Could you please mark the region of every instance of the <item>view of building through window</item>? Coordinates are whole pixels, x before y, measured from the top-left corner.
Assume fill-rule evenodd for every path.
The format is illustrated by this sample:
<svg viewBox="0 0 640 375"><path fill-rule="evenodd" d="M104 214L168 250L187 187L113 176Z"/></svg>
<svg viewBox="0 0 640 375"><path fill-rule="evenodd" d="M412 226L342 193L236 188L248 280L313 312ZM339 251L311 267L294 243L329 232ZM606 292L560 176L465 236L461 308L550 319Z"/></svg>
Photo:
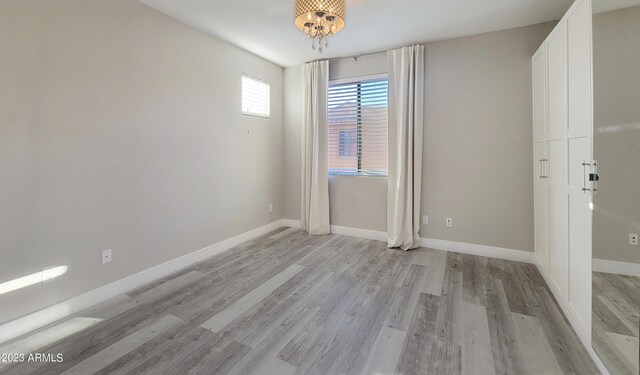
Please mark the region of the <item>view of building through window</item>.
<svg viewBox="0 0 640 375"><path fill-rule="evenodd" d="M388 169L388 79L386 77L330 84L328 96L328 134L329 174L364 175L376 175L387 176Z"/></svg>

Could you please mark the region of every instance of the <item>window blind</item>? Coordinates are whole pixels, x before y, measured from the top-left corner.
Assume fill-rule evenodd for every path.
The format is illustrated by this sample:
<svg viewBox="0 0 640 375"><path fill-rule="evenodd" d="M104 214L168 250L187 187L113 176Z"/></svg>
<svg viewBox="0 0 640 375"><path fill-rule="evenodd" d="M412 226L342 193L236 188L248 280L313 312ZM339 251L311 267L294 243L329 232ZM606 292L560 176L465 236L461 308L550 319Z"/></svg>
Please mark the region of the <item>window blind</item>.
<svg viewBox="0 0 640 375"><path fill-rule="evenodd" d="M270 85L263 81L244 75L242 77L242 113L244 114L263 117L270 117Z"/></svg>
<svg viewBox="0 0 640 375"><path fill-rule="evenodd" d="M328 92L328 138L329 174L386 176L388 171L388 80L386 77L330 84Z"/></svg>

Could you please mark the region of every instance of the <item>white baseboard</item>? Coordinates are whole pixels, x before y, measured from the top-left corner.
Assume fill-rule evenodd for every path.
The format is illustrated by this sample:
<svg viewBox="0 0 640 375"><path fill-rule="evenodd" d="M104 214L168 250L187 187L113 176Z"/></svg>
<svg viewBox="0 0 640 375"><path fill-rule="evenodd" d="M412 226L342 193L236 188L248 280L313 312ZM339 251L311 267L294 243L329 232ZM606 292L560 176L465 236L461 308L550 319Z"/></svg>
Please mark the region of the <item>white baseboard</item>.
<svg viewBox="0 0 640 375"><path fill-rule="evenodd" d="M598 272L616 274L629 276L640 277L640 264L634 263L623 262L606 260L598 259L592 259L592 267L593 271Z"/></svg>
<svg viewBox="0 0 640 375"><path fill-rule="evenodd" d="M301 227L301 223L300 220L287 219L283 219L279 221L281 222L283 226L285 226L293 228L299 228Z"/></svg>
<svg viewBox="0 0 640 375"><path fill-rule="evenodd" d="M386 232L355 228L331 225L331 233L335 234L368 239L386 242L387 240L387 236Z"/></svg>
<svg viewBox="0 0 640 375"><path fill-rule="evenodd" d="M350 227L331 225L330 229L332 234L343 235L353 237L369 239L381 241L386 241L386 232L363 229ZM286 219L282 219L283 225L293 228L300 228L301 224L300 220Z"/></svg>
<svg viewBox="0 0 640 375"><path fill-rule="evenodd" d="M126 293L134 289L225 251L233 247L265 234L280 227L289 226L287 220L279 220L266 225L249 231L153 267L114 282L92 290L57 304L0 325L0 343L6 342L22 335L40 328L121 294Z"/></svg>
<svg viewBox="0 0 640 375"><path fill-rule="evenodd" d="M426 238L421 238L421 246L434 249L495 258L531 263L535 263L534 253L525 251L490 246ZM331 225L331 233L336 234L382 241L387 241L387 236L386 232L332 225ZM285 221L287 226L299 228L301 224L299 220L286 219Z"/></svg>
<svg viewBox="0 0 640 375"><path fill-rule="evenodd" d="M496 247L484 245L474 244L427 238L421 238L421 245L424 247L448 251L480 256L530 263L534 263L535 261L533 252Z"/></svg>

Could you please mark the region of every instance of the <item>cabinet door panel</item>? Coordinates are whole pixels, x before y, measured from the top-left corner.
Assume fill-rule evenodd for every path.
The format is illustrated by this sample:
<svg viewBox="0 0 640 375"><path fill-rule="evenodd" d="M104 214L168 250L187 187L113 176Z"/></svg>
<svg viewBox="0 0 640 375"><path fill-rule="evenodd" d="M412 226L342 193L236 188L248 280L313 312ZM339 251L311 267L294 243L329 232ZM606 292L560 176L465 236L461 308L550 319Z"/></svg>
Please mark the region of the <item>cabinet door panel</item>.
<svg viewBox="0 0 640 375"><path fill-rule="evenodd" d="M569 283L570 299L570 303L576 312L583 327L580 327L587 332L590 330L591 312L591 265L592 261L591 256L591 229L592 221L591 216L592 212L588 204L582 199L569 195L568 200L568 215L569 231L568 235L569 245L569 257L570 261L569 268L570 279Z"/></svg>
<svg viewBox="0 0 640 375"><path fill-rule="evenodd" d="M590 170L588 166L583 166L583 162L587 161L590 164L590 145L587 137L575 137L573 138L568 138L567 141L568 161L567 168L568 182L569 188L574 188L580 190L588 185L587 175Z"/></svg>
<svg viewBox="0 0 640 375"><path fill-rule="evenodd" d="M570 16L567 21L568 29L568 88L569 92L568 99L568 129L571 131L579 131L584 132L586 128L591 126L591 115L592 111L591 102L592 69L591 58L592 53L591 48L591 8L589 5L589 1L585 0L580 4Z"/></svg>
<svg viewBox="0 0 640 375"><path fill-rule="evenodd" d="M556 288L562 296L566 296L568 279L568 253L565 244L564 207L564 196L562 187L549 185L549 275Z"/></svg>
<svg viewBox="0 0 640 375"><path fill-rule="evenodd" d="M560 21L548 38L548 65L548 127L547 138L549 166L548 191L549 199L548 212L549 222L548 233L549 273L550 279L559 293L561 298L568 298L569 256L566 240L566 199L565 195L566 165L565 145L564 141L567 119L567 26L566 21Z"/></svg>
<svg viewBox="0 0 640 375"><path fill-rule="evenodd" d="M533 75L533 114L534 136L534 142L546 142L547 124L547 99L546 72L547 68L546 53L546 45L543 45L537 55L534 56L532 61L533 65L532 73Z"/></svg>
<svg viewBox="0 0 640 375"><path fill-rule="evenodd" d="M546 143L539 142L534 145L534 200L535 220L534 224L535 228L535 252L538 261L546 273L548 273L549 265L549 257L547 240L548 222L547 212L548 202L547 169Z"/></svg>
<svg viewBox="0 0 640 375"><path fill-rule="evenodd" d="M563 161L563 144L562 140L550 140L548 143L548 156L548 171L549 183L559 186L563 184L563 168L564 164Z"/></svg>
<svg viewBox="0 0 640 375"><path fill-rule="evenodd" d="M591 271L592 211L590 207L593 193L589 189L593 188L592 184L585 178L590 171L590 166L582 166L583 162L591 163L593 158L592 147L592 53L591 49L592 41L591 27L592 15L590 0L581 0L567 19L568 34L568 126L565 139L567 179L565 188L568 214L567 221L569 257L570 261L569 268L569 303L575 312L581 331L590 332L591 324Z"/></svg>
<svg viewBox="0 0 640 375"><path fill-rule="evenodd" d="M567 37L566 24L561 22L556 27L549 38L548 45L548 131L548 137L552 139L561 139L566 125L567 97Z"/></svg>

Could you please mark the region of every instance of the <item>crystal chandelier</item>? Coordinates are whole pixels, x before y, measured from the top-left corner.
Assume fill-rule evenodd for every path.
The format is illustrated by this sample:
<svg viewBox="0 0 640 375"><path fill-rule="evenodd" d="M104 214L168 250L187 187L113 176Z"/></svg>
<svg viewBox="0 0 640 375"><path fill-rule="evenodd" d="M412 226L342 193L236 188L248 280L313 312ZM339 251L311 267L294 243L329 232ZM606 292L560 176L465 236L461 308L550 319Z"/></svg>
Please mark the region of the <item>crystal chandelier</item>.
<svg viewBox="0 0 640 375"><path fill-rule="evenodd" d="M319 52L323 52L323 48L328 48L327 38L337 33L342 30L345 24L344 20L345 10L345 0L296 0L295 5L295 26L312 39L312 47L314 50L318 47Z"/></svg>

